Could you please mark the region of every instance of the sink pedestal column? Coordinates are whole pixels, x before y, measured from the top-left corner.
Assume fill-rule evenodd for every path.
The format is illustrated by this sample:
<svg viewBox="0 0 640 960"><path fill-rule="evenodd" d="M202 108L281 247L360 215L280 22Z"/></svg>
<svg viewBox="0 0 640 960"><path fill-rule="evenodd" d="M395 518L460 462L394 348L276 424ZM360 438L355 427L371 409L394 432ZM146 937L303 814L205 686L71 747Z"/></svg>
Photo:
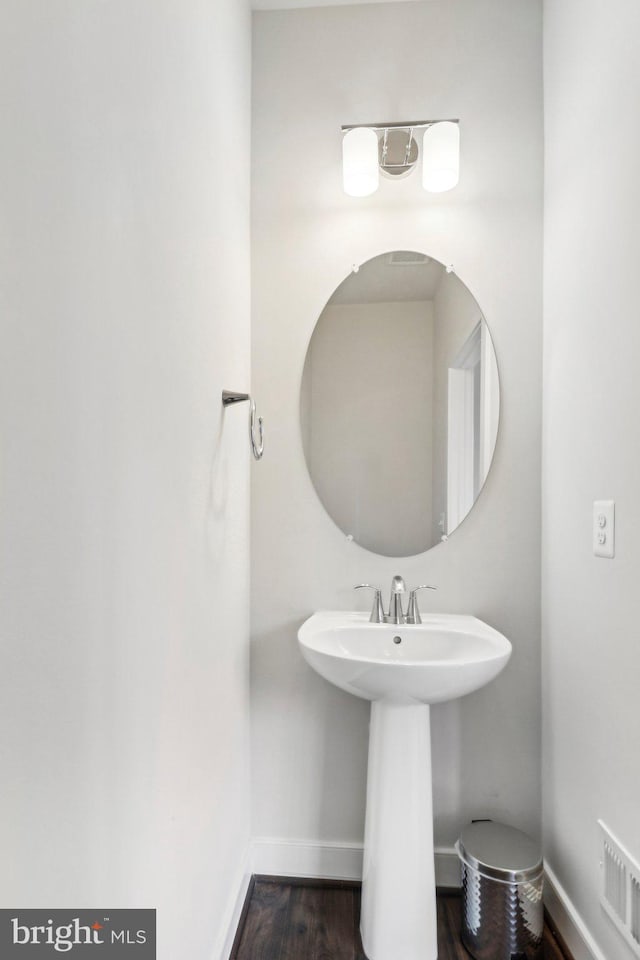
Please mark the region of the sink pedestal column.
<svg viewBox="0 0 640 960"><path fill-rule="evenodd" d="M372 702L368 762L367 795L362 897L361 932L364 950L369 960L437 960L437 938L431 772L430 710L427 704L381 699Z"/></svg>

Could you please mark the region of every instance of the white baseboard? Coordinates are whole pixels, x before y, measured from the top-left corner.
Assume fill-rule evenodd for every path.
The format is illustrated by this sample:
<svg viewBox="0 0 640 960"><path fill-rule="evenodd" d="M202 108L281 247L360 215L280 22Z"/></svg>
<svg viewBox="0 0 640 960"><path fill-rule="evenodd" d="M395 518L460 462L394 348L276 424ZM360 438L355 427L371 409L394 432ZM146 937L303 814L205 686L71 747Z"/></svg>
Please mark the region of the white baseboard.
<svg viewBox="0 0 640 960"><path fill-rule="evenodd" d="M363 848L361 844L337 843L322 843L300 840L288 840L277 838L256 838L253 842L253 873L276 876L300 877L318 879L335 879L360 881L362 877ZM460 887L460 875L458 858L454 848L435 847L436 882L437 886Z"/></svg>
<svg viewBox="0 0 640 960"><path fill-rule="evenodd" d="M299 840L288 840L277 838L255 838L253 842L253 873L258 874L281 876L351 880L360 880L362 876L363 845L344 843L322 843Z"/></svg>
<svg viewBox="0 0 640 960"><path fill-rule="evenodd" d="M582 918L551 868L545 862L544 904L556 927L566 944L575 960L607 960L595 941Z"/></svg>
<svg viewBox="0 0 640 960"><path fill-rule="evenodd" d="M436 884L437 887L455 888L461 888L460 862L456 850L452 847L442 847L436 846L434 852Z"/></svg>
<svg viewBox="0 0 640 960"><path fill-rule="evenodd" d="M245 855L233 881L230 885L230 894L222 918L219 935L212 954L212 960L229 960L233 944L252 875L252 847L248 845Z"/></svg>

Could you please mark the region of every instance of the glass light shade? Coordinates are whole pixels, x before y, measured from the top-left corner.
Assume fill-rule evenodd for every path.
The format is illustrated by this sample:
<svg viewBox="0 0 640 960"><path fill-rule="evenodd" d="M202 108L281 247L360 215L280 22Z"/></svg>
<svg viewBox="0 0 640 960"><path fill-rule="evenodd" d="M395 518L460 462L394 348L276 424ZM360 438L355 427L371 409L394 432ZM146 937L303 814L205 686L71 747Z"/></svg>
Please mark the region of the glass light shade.
<svg viewBox="0 0 640 960"><path fill-rule="evenodd" d="M378 188L379 178L378 151L378 137L375 131L369 128L358 128L348 131L343 138L343 180L344 190L349 196L362 197L370 195Z"/></svg>
<svg viewBox="0 0 640 960"><path fill-rule="evenodd" d="M424 189L433 193L444 192L451 189L457 185L459 178L459 124L448 121L443 121L430 126L424 131L422 153L423 167L422 172Z"/></svg>

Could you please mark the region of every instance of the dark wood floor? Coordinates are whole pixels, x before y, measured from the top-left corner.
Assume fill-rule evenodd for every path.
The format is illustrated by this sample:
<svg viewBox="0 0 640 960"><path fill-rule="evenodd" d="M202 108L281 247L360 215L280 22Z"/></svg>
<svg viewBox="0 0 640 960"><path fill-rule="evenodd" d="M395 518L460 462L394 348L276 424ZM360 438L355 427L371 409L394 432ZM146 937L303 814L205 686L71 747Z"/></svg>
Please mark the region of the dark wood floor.
<svg viewBox="0 0 640 960"><path fill-rule="evenodd" d="M349 882L284 881L280 878L256 877L242 917L230 960L366 960L359 935L360 886ZM471 960L459 939L461 898L453 893L438 893L438 960ZM561 949L550 929L545 926L543 959L548 960L572 960Z"/></svg>

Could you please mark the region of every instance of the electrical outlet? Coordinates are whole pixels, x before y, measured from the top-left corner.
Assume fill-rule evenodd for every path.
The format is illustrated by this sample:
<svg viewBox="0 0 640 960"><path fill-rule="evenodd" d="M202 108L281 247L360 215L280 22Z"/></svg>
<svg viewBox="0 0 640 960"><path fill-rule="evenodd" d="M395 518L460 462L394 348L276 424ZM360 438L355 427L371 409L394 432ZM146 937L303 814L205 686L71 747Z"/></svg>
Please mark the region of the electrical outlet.
<svg viewBox="0 0 640 960"><path fill-rule="evenodd" d="M602 500L593 502L593 552L596 557L613 558L615 554L615 504L613 500Z"/></svg>

